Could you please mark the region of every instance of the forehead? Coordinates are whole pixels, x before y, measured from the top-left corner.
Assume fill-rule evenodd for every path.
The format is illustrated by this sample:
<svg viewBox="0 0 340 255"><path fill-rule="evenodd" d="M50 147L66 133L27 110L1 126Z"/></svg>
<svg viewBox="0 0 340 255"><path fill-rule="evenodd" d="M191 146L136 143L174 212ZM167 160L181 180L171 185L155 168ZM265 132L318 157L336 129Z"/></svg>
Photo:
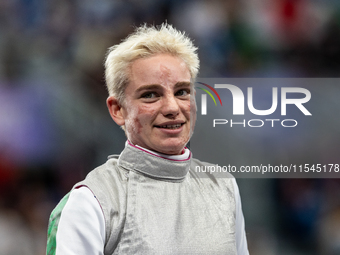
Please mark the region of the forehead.
<svg viewBox="0 0 340 255"><path fill-rule="evenodd" d="M135 87L146 85L156 84L165 86L166 85L173 85L178 82L190 82L191 75L184 61L177 57L166 54L159 54L146 58L138 59L132 63L130 71L130 80L129 85L133 85Z"/></svg>

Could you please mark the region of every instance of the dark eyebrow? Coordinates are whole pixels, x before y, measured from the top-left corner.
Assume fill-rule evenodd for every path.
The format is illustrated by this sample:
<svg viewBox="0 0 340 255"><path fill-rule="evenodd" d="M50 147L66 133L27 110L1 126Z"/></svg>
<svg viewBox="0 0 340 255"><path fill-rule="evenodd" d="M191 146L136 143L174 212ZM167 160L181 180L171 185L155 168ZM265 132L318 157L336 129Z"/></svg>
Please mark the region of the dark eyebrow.
<svg viewBox="0 0 340 255"><path fill-rule="evenodd" d="M191 82L177 82L174 87L174 88L183 87L190 87L191 86Z"/></svg>
<svg viewBox="0 0 340 255"><path fill-rule="evenodd" d="M143 90L151 90L156 89L160 87L161 87L161 85L155 84L151 84L149 85L143 85L139 87L136 91L137 92L139 92Z"/></svg>
<svg viewBox="0 0 340 255"><path fill-rule="evenodd" d="M136 91L137 93L144 90L151 90L158 89L163 86L157 84L152 84L148 85L143 85L139 87ZM181 87L190 87L191 85L191 83L189 82L177 82L174 87L175 89Z"/></svg>

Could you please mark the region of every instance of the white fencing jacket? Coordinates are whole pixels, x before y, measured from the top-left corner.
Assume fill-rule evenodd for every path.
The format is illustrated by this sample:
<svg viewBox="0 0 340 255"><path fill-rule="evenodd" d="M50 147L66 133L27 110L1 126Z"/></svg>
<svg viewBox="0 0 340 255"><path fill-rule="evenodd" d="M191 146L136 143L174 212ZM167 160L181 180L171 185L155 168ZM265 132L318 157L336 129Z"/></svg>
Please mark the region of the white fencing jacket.
<svg viewBox="0 0 340 255"><path fill-rule="evenodd" d="M234 178L216 178L212 175L207 173L204 177L196 175L194 167L212 165L192 158L188 148L183 155L167 158L163 155L157 154L128 143L120 156L111 156L105 164L90 172L85 180L75 185L72 191L63 198L51 214L48 233L47 254L68 255L78 255L145 254L204 254L249 255L248 251L239 191Z"/></svg>

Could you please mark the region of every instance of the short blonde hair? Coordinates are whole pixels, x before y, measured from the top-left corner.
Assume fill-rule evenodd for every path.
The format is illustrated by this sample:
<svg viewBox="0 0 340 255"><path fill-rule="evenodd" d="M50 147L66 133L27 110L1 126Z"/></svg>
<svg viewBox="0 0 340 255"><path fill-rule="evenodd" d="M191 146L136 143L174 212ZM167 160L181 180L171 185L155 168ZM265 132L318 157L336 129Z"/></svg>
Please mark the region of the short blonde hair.
<svg viewBox="0 0 340 255"><path fill-rule="evenodd" d="M129 81L129 73L131 64L137 59L149 57L156 54L169 54L180 58L186 64L192 79L196 78L199 68L199 61L197 53L197 49L190 38L167 23L163 23L160 27L150 26L144 25L139 27L122 42L109 48L105 63L105 73L106 83L109 94L117 99L119 103L123 103L125 88Z"/></svg>

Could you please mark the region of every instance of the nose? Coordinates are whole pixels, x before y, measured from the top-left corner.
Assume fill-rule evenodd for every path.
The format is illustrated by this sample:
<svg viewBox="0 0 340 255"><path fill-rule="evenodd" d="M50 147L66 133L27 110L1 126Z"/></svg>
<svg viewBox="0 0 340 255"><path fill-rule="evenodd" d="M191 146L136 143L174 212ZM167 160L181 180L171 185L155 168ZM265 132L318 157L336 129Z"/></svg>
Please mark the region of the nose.
<svg viewBox="0 0 340 255"><path fill-rule="evenodd" d="M161 113L162 111L163 116L170 118L174 118L179 114L180 110L177 99L174 95L168 95L162 98L162 108Z"/></svg>

